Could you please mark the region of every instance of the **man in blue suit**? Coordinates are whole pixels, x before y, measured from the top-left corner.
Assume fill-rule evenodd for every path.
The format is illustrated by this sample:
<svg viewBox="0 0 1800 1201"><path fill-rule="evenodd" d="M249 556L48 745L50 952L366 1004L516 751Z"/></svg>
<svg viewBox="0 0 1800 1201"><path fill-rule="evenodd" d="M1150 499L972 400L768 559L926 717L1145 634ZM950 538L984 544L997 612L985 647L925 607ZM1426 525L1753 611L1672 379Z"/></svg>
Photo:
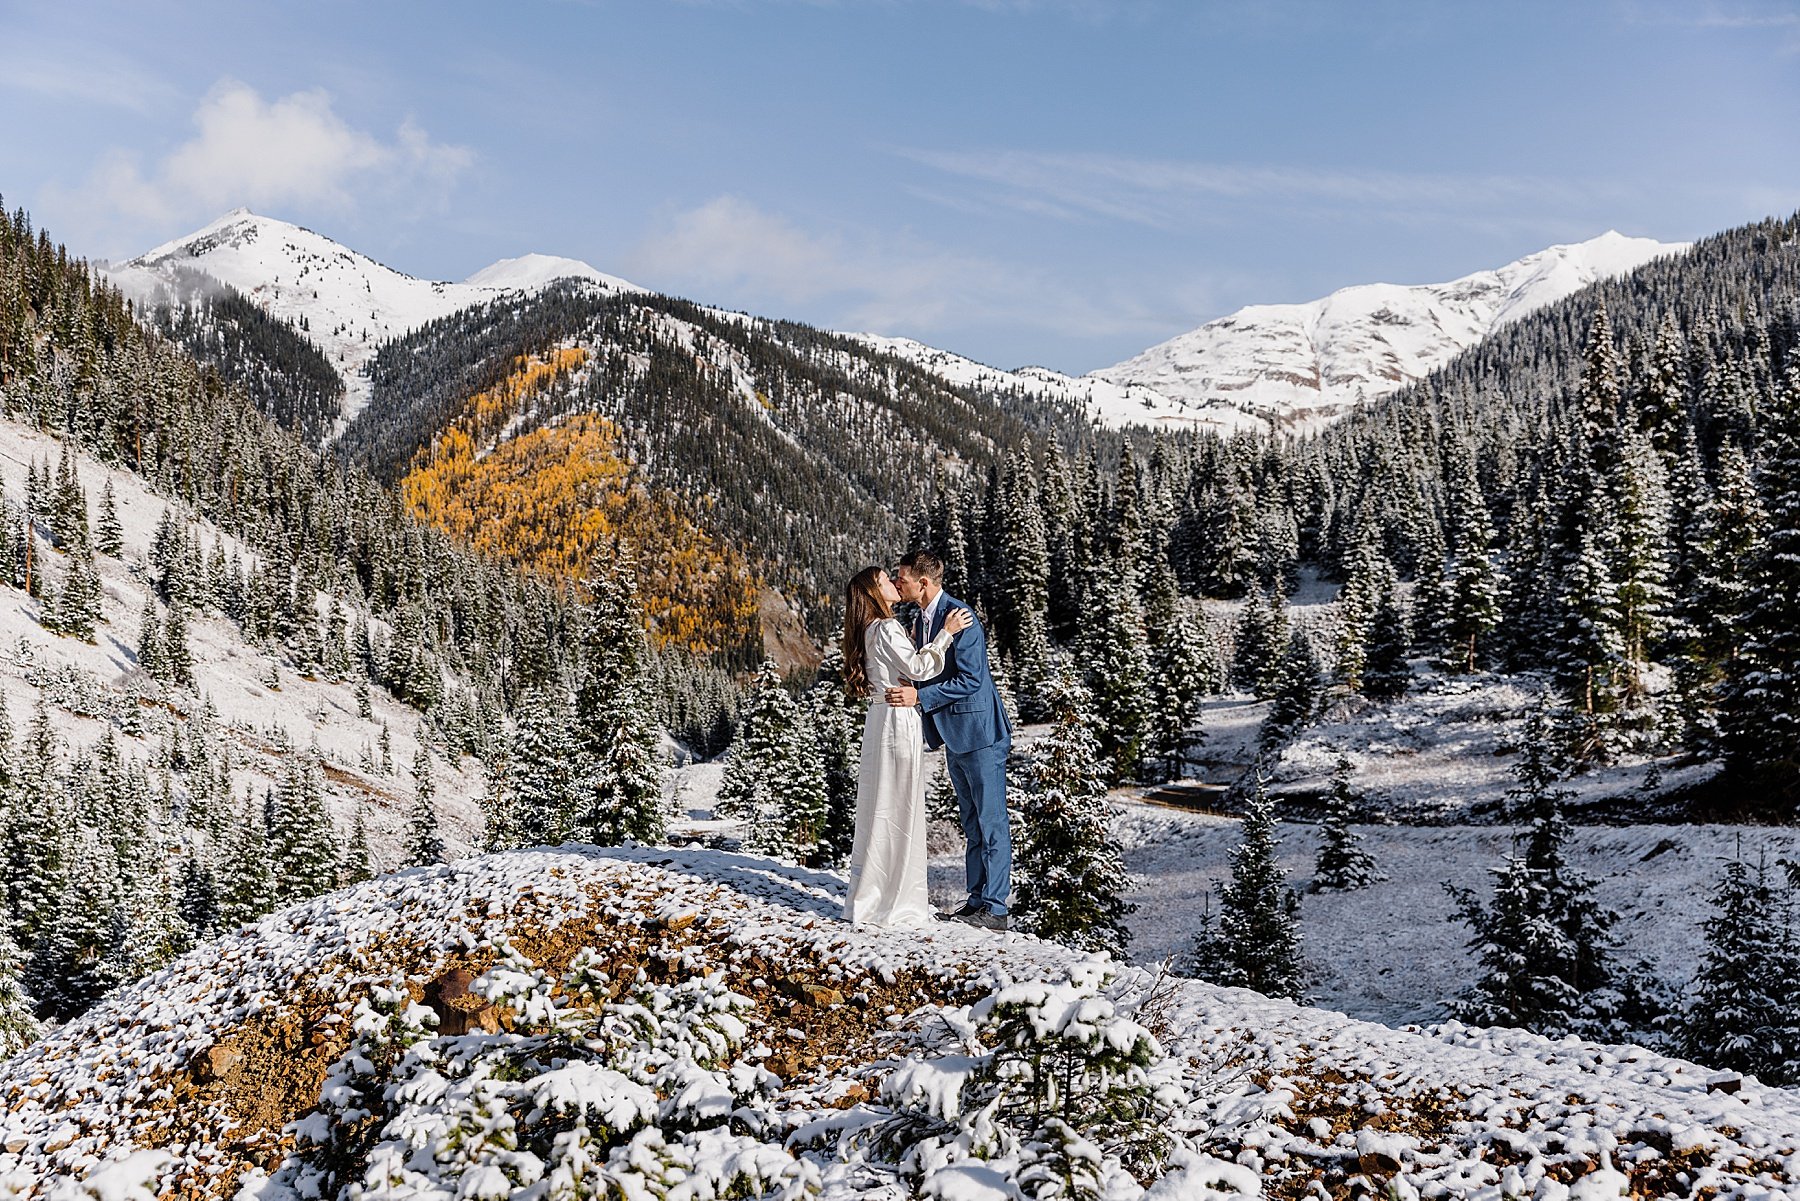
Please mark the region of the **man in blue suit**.
<svg viewBox="0 0 1800 1201"><path fill-rule="evenodd" d="M1011 745L1011 728L989 668L985 633L979 620L951 643L943 672L936 677L887 690L886 699L890 705L919 706L925 744L930 750L944 749L967 846L965 862L968 897L961 909L939 915L989 929L1005 930L1008 926L1011 850L1007 810L1005 764ZM940 632L950 611L969 607L943 592L944 565L936 556L921 551L908 554L892 574L901 597L919 606L911 631L916 646L926 644Z"/></svg>

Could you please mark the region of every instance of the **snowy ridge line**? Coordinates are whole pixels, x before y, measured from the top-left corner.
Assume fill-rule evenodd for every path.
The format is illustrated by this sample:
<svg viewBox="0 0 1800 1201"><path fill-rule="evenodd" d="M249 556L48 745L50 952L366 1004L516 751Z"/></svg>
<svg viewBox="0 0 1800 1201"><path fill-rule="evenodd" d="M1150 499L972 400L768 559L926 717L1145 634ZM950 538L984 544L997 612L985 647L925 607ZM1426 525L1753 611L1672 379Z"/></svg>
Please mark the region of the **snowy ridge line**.
<svg viewBox="0 0 1800 1201"><path fill-rule="evenodd" d="M641 292L643 288L574 259L532 253L499 261L458 282L423 280L395 270L314 231L239 208L192 233L119 264L96 264L114 284L139 301L153 298L179 267L197 271L232 287L273 316L287 322L324 352L346 383L341 424L347 424L368 402L372 388L365 369L381 345L437 318L511 295L535 293L564 280L605 292Z"/></svg>
<svg viewBox="0 0 1800 1201"><path fill-rule="evenodd" d="M390 875L274 914L121 991L0 1067L0 1197L9 1183L25 1197L56 1176L87 1176L146 1147L162 1147L192 1195L225 1195L240 1171L282 1153L281 1125L316 1103L319 1069L338 1053L350 1007L379 985L417 994L448 965L483 968L497 942L509 940L541 963L568 958L585 937L611 923L615 939L678 947L712 941L714 958L735 965L740 990L768 985L761 974L799 970L802 982L867 998L879 985L923 979L954 995L989 981L1055 979L1091 960L1053 944L950 925L918 932L853 930L837 920L843 877L719 851L564 846L506 853ZM1213 1148L1274 1184L1293 1170L1360 1174L1397 1195L1602 1197L1639 1182L1666 1194L1800 1199L1800 1094L1744 1081L1740 1093L1707 1092L1708 1070L1646 1051L1455 1026L1395 1030L1239 990L1181 980L1168 990L1145 968L1118 966L1107 994L1126 1007L1163 989L1157 1035L1197 1080L1224 1064L1201 1101ZM815 1067L827 1079L779 1094L790 1102L843 1093L880 1070L880 1062L834 1066L828 1056Z"/></svg>

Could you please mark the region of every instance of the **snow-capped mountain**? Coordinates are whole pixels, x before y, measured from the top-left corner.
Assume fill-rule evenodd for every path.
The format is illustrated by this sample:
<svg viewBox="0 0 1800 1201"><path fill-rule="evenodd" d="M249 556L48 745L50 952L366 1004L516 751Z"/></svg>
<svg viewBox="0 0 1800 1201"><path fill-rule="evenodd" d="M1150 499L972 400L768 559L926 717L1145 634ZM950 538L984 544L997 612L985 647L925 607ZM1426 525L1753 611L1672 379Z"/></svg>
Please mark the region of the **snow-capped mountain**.
<svg viewBox="0 0 1800 1201"><path fill-rule="evenodd" d="M1552 247L1499 268L1478 272L1446 283L1409 286L1379 283L1349 287L1309 303L1248 306L1089 376L1128 390L1128 404L1094 406L1095 416L1110 423L1242 425L1245 419L1295 433L1314 430L1353 408L1413 382L1502 327L1602 279L1622 275L1655 258L1682 252L1688 245L1629 237L1610 231L1586 242Z"/></svg>
<svg viewBox="0 0 1800 1201"><path fill-rule="evenodd" d="M640 291L636 285L601 272L579 260L536 254L502 260L458 283L424 280L399 272L314 231L238 208L197 231L125 262L101 267L128 295L151 297L181 268L198 271L227 284L302 331L323 350L345 379L344 419L351 419L367 402L370 386L362 370L382 343L441 316L518 291L536 291L559 279L575 279L605 290Z"/></svg>

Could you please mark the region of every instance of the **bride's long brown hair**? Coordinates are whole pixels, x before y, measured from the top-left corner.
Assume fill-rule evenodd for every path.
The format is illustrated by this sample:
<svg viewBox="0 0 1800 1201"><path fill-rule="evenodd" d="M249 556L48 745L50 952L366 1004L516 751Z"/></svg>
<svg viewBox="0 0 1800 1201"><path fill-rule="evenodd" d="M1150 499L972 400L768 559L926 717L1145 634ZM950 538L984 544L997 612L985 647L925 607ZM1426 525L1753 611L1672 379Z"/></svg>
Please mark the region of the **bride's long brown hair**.
<svg viewBox="0 0 1800 1201"><path fill-rule="evenodd" d="M880 593L877 582L884 570L878 566L870 566L859 571L849 582L846 589L845 620L843 639L844 678L849 696L857 698L866 697L870 691L866 668L865 633L871 623L893 616L892 606Z"/></svg>

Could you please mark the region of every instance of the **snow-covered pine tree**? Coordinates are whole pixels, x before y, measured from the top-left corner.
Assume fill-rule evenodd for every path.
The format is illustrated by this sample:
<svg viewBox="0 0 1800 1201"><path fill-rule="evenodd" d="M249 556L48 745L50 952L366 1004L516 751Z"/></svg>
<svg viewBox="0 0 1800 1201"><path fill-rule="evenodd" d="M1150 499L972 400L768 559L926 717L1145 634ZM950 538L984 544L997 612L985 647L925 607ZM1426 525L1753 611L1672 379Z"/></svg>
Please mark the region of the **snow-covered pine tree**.
<svg viewBox="0 0 1800 1201"><path fill-rule="evenodd" d="M1232 681L1238 687L1250 691L1260 699L1268 699L1274 695L1284 649L1288 642L1288 620L1286 606L1278 591L1270 590L1245 600L1234 634L1232 668Z"/></svg>
<svg viewBox="0 0 1800 1201"><path fill-rule="evenodd" d="M1132 881L1124 869L1122 848L1109 826L1109 809L1098 742L1093 733L1094 720L1085 688L1073 679L1062 679L1050 694L1055 723L1049 735L1033 749L1026 786L1018 802L1017 848L1014 859L1015 914L1021 929L1083 951L1105 951L1121 958L1132 934L1123 921L1137 907L1122 898Z"/></svg>
<svg viewBox="0 0 1800 1201"><path fill-rule="evenodd" d="M69 837L69 868L51 918L34 941L25 979L26 988L37 1002L40 1015L52 1021L65 1021L85 1011L121 981L110 973L108 954L114 940L114 915L119 902L120 868L110 842L91 826L77 826Z"/></svg>
<svg viewBox="0 0 1800 1201"><path fill-rule="evenodd" d="M1339 755L1333 774L1331 790L1320 825L1321 844L1310 891L1358 889L1386 878L1378 870L1375 859L1361 845L1361 837L1350 827L1359 815L1361 800L1351 785L1352 764L1347 756Z"/></svg>
<svg viewBox="0 0 1800 1201"><path fill-rule="evenodd" d="M1497 870L1493 900L1484 905L1470 889L1444 885L1458 909L1451 919L1468 924L1482 973L1452 1009L1454 1017L1473 1024L1519 1026L1554 1037L1569 1034L1603 1040L1613 1034L1621 1003L1611 959L1617 915L1593 900L1594 881L1570 867L1565 850L1569 829L1562 806L1569 793L1554 786L1547 715L1541 705L1528 717L1519 761L1515 767L1517 786L1508 793L1514 810L1532 817L1522 854L1511 854Z"/></svg>
<svg viewBox="0 0 1800 1201"><path fill-rule="evenodd" d="M316 896L337 887L338 853L335 831L324 801L323 788L316 752L288 751L283 776L276 790L271 794L266 823L271 858L275 872L274 900L277 907Z"/></svg>
<svg viewBox="0 0 1800 1201"><path fill-rule="evenodd" d="M1620 637L1624 662L1623 683L1627 703L1639 702L1644 694L1643 668L1668 624L1672 600L1667 584L1671 566L1669 545L1671 510L1666 464L1648 434L1631 429L1623 435L1618 488L1620 502L1615 570Z"/></svg>
<svg viewBox="0 0 1800 1201"><path fill-rule="evenodd" d="M1199 932L1185 966L1189 974L1222 985L1250 988L1269 996L1301 999L1304 969L1301 957L1298 918L1299 899L1277 859L1276 817L1263 772L1258 768L1253 793L1243 819L1241 841L1232 853L1231 879L1217 887L1220 904L1217 924Z"/></svg>
<svg viewBox="0 0 1800 1201"><path fill-rule="evenodd" d="M517 718L506 763L503 788L506 796L505 812L509 813L519 846L554 845L568 840L577 822L574 810L575 763L578 752L570 724L566 696L560 688L534 689L517 708ZM492 842L498 835L498 827L490 822L489 837L493 849L508 849Z"/></svg>
<svg viewBox="0 0 1800 1201"><path fill-rule="evenodd" d="M643 844L654 844L666 837L667 817L661 732L639 678L627 676L608 696L605 724L613 734L598 765L599 787L589 794L591 807L583 834L604 845L616 845L628 840Z"/></svg>
<svg viewBox="0 0 1800 1201"><path fill-rule="evenodd" d="M168 662L163 646L163 627L159 617L154 593L147 593L141 614L137 650L138 666L153 679L164 682L168 677Z"/></svg>
<svg viewBox="0 0 1800 1201"><path fill-rule="evenodd" d="M843 658L840 649L830 649L819 667L816 682L807 694L805 706L821 756L827 795L827 812L820 844L821 858L837 864L848 860L854 838L856 796L860 766L861 738L866 713L863 703L849 695L843 674Z"/></svg>
<svg viewBox="0 0 1800 1201"><path fill-rule="evenodd" d="M109 477L103 486L100 502L100 509L95 534L94 545L97 552L116 558L123 552L123 534L122 525L118 514L113 486Z"/></svg>
<svg viewBox="0 0 1800 1201"><path fill-rule="evenodd" d="M35 1007L32 997L24 990L23 979L26 967L22 953L7 927L8 923L0 920L0 1059L9 1058L39 1037L41 1028L35 1016Z"/></svg>
<svg viewBox="0 0 1800 1201"><path fill-rule="evenodd" d="M1800 363L1789 367L1766 415L1762 435L1765 447L1757 481L1768 518L1768 532L1755 568L1749 609L1744 618L1742 652L1729 665L1722 709L1726 765L1733 779L1760 799L1759 809L1772 817L1791 818L1800 804Z"/></svg>
<svg viewBox="0 0 1800 1201"><path fill-rule="evenodd" d="M1378 593L1363 650L1360 683L1362 693L1373 700L1390 701L1403 697L1411 687L1412 671L1408 656L1412 640L1406 612L1399 598L1397 581L1393 579L1390 568L1389 578L1385 579Z"/></svg>
<svg viewBox="0 0 1800 1201"><path fill-rule="evenodd" d="M1795 945L1792 884L1773 881L1762 863L1753 870L1739 857L1728 862L1711 899L1713 912L1705 923L1706 951L1694 978L1680 1033L1680 1053L1699 1062L1754 1074L1767 1085L1788 1085L1800 1080L1800 948Z"/></svg>
<svg viewBox="0 0 1800 1201"><path fill-rule="evenodd" d="M1281 659L1273 702L1259 734L1259 750L1266 754L1294 737L1317 716L1324 699L1325 681L1322 667L1308 630L1296 625L1290 632L1287 645Z"/></svg>
<svg viewBox="0 0 1800 1201"><path fill-rule="evenodd" d="M359 676L354 691L354 697L357 707L357 717L362 720L373 720L372 699L369 682L366 676Z"/></svg>
<svg viewBox="0 0 1800 1201"><path fill-rule="evenodd" d="M415 788L414 800L409 810L407 836L404 852L405 866L420 866L447 862L447 854L441 834L439 819L435 804L435 786L432 779L429 749L421 730L412 769Z"/></svg>
<svg viewBox="0 0 1800 1201"><path fill-rule="evenodd" d="M1475 671L1489 656L1488 639L1500 621L1502 583L1493 561L1494 530L1468 448L1459 445L1452 455L1450 510L1452 534L1448 569L1448 605L1442 632L1446 663L1457 671Z"/></svg>
<svg viewBox="0 0 1800 1201"><path fill-rule="evenodd" d="M16 939L31 946L56 916L70 868L70 839L75 825L59 768L59 741L52 727L45 698L41 690L16 757L16 789L13 795L5 856L7 905Z"/></svg>
<svg viewBox="0 0 1800 1201"><path fill-rule="evenodd" d="M1173 570L1165 559L1153 574L1146 620L1146 633L1150 648L1150 707L1144 758L1144 778L1157 782L1181 776L1190 752L1203 738L1197 727L1210 668L1210 648L1206 645L1180 592Z"/></svg>
<svg viewBox="0 0 1800 1201"><path fill-rule="evenodd" d="M716 811L721 818L744 822L744 846L755 851L804 859L815 855L828 808L823 764L809 722L803 721L773 660L765 660L753 685L718 796Z"/></svg>
<svg viewBox="0 0 1800 1201"><path fill-rule="evenodd" d="M1098 589L1083 625L1080 656L1085 668L1084 680L1096 720L1101 759L1107 779L1115 783L1138 776L1149 716L1149 666L1134 573L1119 569Z"/></svg>
<svg viewBox="0 0 1800 1201"><path fill-rule="evenodd" d="M162 650L169 681L179 687L191 688L195 686L193 671L193 656L189 646L184 603L177 601L170 605L169 612L162 634Z"/></svg>
<svg viewBox="0 0 1800 1201"><path fill-rule="evenodd" d="M218 923L221 929L232 930L271 911L277 904L275 871L267 831L267 815L274 803L272 794L260 805L251 794L247 794L221 863L223 873L220 890Z"/></svg>
<svg viewBox="0 0 1800 1201"><path fill-rule="evenodd" d="M339 876L340 885L350 885L371 879L375 875L372 852L369 843L366 817L363 809L358 807L353 817L350 838L345 842Z"/></svg>
<svg viewBox="0 0 1800 1201"><path fill-rule="evenodd" d="M1384 582L1393 576L1393 571L1370 533L1365 532L1357 541L1345 563L1345 579L1336 599L1337 628L1335 646L1337 678L1353 692L1362 692L1362 678L1372 626Z"/></svg>

